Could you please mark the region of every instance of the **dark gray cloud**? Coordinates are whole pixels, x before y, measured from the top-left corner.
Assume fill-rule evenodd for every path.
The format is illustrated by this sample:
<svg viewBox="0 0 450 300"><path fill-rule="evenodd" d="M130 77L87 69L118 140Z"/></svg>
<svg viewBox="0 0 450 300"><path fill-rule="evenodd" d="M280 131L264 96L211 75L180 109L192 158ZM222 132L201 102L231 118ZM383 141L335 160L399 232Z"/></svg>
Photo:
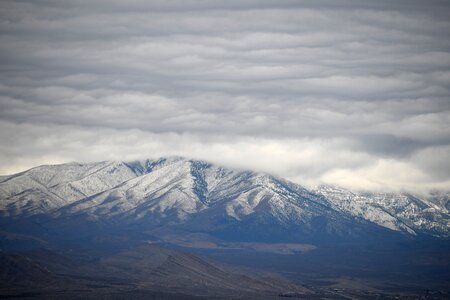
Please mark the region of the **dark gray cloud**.
<svg viewBox="0 0 450 300"><path fill-rule="evenodd" d="M450 5L446 1L146 1L3 1L0 5L0 139L0 173L9 173L38 164L75 160L126 159L173 154L203 158L237 167L254 168L288 177L301 183L329 182L359 188L384 188L416 190L450 187L450 42Z"/></svg>

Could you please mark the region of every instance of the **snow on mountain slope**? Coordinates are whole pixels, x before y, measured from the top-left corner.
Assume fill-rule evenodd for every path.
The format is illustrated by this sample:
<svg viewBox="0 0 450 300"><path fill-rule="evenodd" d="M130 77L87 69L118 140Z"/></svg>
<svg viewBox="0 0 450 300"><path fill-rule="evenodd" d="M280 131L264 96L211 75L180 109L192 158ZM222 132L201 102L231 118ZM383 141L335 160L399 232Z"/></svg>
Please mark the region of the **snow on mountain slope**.
<svg viewBox="0 0 450 300"><path fill-rule="evenodd" d="M447 193L435 194L431 199L421 199L405 194L382 194L356 193L335 187L323 186L311 191L285 180L261 173L228 169L203 162L176 157L166 158L129 162L104 162L84 164L73 163L54 166L42 166L14 175L2 177L0 184L0 216L26 216L44 214L57 218L76 216L85 216L91 220L110 220L129 223L144 221L154 224L183 224L195 227L223 227L227 224L247 224L256 228L261 224L276 224L285 228L300 228L299 231L313 234L319 227L330 232L348 232L359 226L376 226L410 234L423 233L448 237L450 229Z"/></svg>
<svg viewBox="0 0 450 300"><path fill-rule="evenodd" d="M111 188L118 184L137 176L137 174L124 163L118 162L101 162L99 163L81 164L73 163L51 166L40 166L21 173L6 177L0 183L0 191L1 199L0 208L3 215L11 215L45 213L52 209L59 208L75 201Z"/></svg>
<svg viewBox="0 0 450 300"><path fill-rule="evenodd" d="M115 187L67 206L58 213L65 215L82 212L93 217L103 217L107 218L120 217L130 217L136 219L140 219L150 214L153 214L164 217L168 214L175 213L177 218L181 220L185 218L187 214L194 213L202 208L202 204L197 197L194 191L194 183L191 174L191 165L189 161L178 159L179 160L164 161L155 169L151 172L129 180Z"/></svg>
<svg viewBox="0 0 450 300"><path fill-rule="evenodd" d="M229 215L237 219L241 216L250 214L258 204L258 197L249 196L250 192L254 193L253 188L262 184L254 181L259 178L250 172L239 172L228 170L205 163L174 158L169 160L161 160L159 164L155 164L151 172L125 182L114 188L76 202L60 210L58 214L68 215L81 212L95 217L118 217L139 219L149 216L162 218L175 216L177 220L184 220L190 215L212 207L224 205L224 208Z"/></svg>
<svg viewBox="0 0 450 300"><path fill-rule="evenodd" d="M408 194L380 193L357 193L337 187L327 186L320 186L315 192L324 196L333 208L370 221L390 229L400 231L406 231L414 235L416 231L426 231L432 234L439 235L449 235L450 223L449 211L443 206L436 205L426 199L420 199Z"/></svg>

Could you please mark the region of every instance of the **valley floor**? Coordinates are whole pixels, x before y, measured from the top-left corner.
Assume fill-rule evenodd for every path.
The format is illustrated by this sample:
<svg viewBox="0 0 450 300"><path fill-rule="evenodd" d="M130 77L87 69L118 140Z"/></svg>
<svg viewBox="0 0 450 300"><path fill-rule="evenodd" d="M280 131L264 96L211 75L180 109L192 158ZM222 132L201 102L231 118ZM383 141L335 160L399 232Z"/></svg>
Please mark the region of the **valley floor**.
<svg viewBox="0 0 450 300"><path fill-rule="evenodd" d="M172 244L147 244L114 253L102 254L95 251L70 251L62 249L4 252L0 253L0 298L5 299L450 299L450 277L448 243L441 242L434 244L394 245L375 248L366 246L318 247L307 252L289 253L279 253L279 244L274 252L268 252L264 245L232 249L188 248Z"/></svg>

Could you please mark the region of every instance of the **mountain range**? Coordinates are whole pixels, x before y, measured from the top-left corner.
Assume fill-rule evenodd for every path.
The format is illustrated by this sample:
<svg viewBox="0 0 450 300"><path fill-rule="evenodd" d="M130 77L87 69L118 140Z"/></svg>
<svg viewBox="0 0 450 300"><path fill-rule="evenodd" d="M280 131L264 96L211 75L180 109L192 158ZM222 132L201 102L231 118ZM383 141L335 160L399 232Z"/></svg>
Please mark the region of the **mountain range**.
<svg viewBox="0 0 450 300"><path fill-rule="evenodd" d="M346 241L380 239L427 237L446 238L450 235L449 192L435 192L424 198L407 193L387 193L355 192L334 186L320 186L314 189L307 189L295 183L265 173L230 169L205 162L178 157L169 157L157 159L127 162L109 161L93 163L72 163L36 167L14 175L0 177L0 220L3 228L21 234L40 233L34 236L62 235L82 236L95 231L110 232L138 228L138 232L153 237L158 237L181 233L185 234L200 233L226 241L291 242L325 243L332 241Z"/></svg>

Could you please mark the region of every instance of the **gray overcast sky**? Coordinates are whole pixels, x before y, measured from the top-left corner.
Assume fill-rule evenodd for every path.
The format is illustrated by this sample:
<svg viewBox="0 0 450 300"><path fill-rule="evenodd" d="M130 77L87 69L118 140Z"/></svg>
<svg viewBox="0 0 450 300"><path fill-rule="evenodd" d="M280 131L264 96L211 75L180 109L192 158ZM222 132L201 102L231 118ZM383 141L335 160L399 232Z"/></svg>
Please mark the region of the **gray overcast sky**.
<svg viewBox="0 0 450 300"><path fill-rule="evenodd" d="M207 160L228 166L266 171L305 184L330 183L352 188L422 191L432 188L450 189L450 1L241 1L14 1L1 1L0 50L0 174L14 173L37 165L74 161L123 160L179 155Z"/></svg>

